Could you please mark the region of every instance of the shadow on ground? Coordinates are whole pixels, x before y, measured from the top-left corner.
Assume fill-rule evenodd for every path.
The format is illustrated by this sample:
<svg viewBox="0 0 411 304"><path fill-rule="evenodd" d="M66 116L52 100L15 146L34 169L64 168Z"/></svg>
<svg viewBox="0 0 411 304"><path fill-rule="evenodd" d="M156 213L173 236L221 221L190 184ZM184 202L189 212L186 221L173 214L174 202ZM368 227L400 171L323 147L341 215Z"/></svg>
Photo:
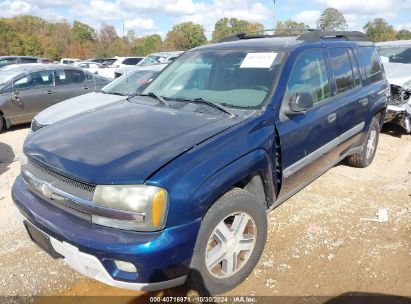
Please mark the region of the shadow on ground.
<svg viewBox="0 0 411 304"><path fill-rule="evenodd" d="M15 161L16 161L15 156L15 155L12 148L8 145L0 142L0 175L1 175L7 171L10 167L10 164Z"/></svg>

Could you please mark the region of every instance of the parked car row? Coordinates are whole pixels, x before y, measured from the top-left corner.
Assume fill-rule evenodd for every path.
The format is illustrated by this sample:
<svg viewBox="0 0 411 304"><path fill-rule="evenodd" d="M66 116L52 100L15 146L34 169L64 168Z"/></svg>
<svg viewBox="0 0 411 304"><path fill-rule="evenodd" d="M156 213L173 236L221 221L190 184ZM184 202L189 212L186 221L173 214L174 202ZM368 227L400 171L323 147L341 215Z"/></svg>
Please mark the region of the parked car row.
<svg viewBox="0 0 411 304"><path fill-rule="evenodd" d="M389 101L389 87L381 60L375 46L361 32L333 32L309 31L293 37L276 37L241 34L220 43L211 44L188 51L178 57L158 74L141 78L143 67L123 76L103 88L101 92L87 95L86 108L80 108L80 97L71 102L82 111L68 111L68 101L39 114L33 123L32 132L25 140L21 162L21 174L13 184L12 197L31 240L54 258L62 258L80 273L113 286L138 290L164 289L188 282L196 289L209 294L219 294L232 288L244 281L256 265L263 251L267 234L267 211L271 211L342 160L355 167L368 167L373 160L377 149L380 131ZM53 84L72 78L65 70L63 79L60 65L55 71L36 76L0 74L8 83L7 101L10 107L20 106L21 96L13 97L14 92L36 78L43 85L41 95Z"/></svg>

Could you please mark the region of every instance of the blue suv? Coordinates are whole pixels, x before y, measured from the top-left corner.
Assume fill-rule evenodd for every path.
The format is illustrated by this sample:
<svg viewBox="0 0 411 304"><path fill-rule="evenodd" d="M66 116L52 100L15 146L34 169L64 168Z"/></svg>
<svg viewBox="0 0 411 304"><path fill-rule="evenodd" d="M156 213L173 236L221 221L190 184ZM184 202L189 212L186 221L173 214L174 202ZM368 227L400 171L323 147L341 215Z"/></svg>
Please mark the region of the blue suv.
<svg viewBox="0 0 411 304"><path fill-rule="evenodd" d="M21 173L14 183L12 195L31 239L54 258L62 258L80 273L113 286L138 290L163 289L189 282L194 288L214 294L225 292L244 281L259 260L265 244L268 213L342 160L356 167L366 167L372 162L377 148L379 134L387 106L389 90L380 58L373 44L362 33L308 31L292 37L278 37L241 34L227 41L197 48L187 52L173 62L140 94L48 126L28 136L24 144Z"/></svg>

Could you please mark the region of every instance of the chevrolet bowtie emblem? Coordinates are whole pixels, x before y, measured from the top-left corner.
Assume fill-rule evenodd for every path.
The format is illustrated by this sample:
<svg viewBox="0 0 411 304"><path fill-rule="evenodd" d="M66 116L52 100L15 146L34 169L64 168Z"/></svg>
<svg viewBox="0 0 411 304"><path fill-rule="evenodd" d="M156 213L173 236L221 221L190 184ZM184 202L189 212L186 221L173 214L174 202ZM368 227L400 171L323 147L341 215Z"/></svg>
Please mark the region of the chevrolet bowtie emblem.
<svg viewBox="0 0 411 304"><path fill-rule="evenodd" d="M52 197L53 199L53 192L55 192L51 189L50 185L49 185L45 183L43 183L40 187L40 189L39 189L45 197L47 197L51 199Z"/></svg>

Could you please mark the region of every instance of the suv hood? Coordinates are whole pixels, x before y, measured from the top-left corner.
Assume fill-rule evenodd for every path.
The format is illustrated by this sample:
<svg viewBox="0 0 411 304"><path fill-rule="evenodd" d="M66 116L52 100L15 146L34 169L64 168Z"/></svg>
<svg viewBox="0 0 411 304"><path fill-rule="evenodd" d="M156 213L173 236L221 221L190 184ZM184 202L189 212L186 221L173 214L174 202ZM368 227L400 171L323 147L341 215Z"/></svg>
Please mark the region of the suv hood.
<svg viewBox="0 0 411 304"><path fill-rule="evenodd" d="M92 92L87 94L78 96L64 101L50 107L42 111L33 118L40 125L45 126L56 122L80 113L84 111L92 111L96 108L107 104L125 99L125 97L111 94L107 94L95 92Z"/></svg>
<svg viewBox="0 0 411 304"><path fill-rule="evenodd" d="M121 101L100 108L94 112L86 112L42 129L28 136L24 146L24 152L29 156L45 164L55 170L63 174L81 181L96 184L125 184L142 183L161 167L189 149L216 134L240 122L241 118L229 118L223 114L219 115L209 115L188 111L178 110L162 106L156 106L125 101Z"/></svg>

